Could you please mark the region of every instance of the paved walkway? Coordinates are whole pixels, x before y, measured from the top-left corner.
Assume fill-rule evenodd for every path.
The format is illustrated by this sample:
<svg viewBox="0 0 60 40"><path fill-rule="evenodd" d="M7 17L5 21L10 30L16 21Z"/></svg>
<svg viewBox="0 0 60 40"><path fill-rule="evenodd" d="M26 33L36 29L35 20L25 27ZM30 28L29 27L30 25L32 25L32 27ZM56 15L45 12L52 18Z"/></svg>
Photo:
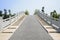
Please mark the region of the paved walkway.
<svg viewBox="0 0 60 40"><path fill-rule="evenodd" d="M22 24L21 26L20 24L20 26L14 33L10 38L9 40L53 40L50 36L46 31L36 19L34 16L27 16L27 17Z"/></svg>
<svg viewBox="0 0 60 40"><path fill-rule="evenodd" d="M57 30L55 30L52 26L47 23L42 19L40 19L42 18L36 15L35 16L40 23L46 30L48 33L53 39L54 40L60 40L60 33L57 32Z"/></svg>
<svg viewBox="0 0 60 40"><path fill-rule="evenodd" d="M0 31L0 40L7 40L12 36L15 31L23 22L26 17L26 15L25 14L21 14L17 19L18 20L16 20L12 23L10 23L12 24L4 28Z"/></svg>

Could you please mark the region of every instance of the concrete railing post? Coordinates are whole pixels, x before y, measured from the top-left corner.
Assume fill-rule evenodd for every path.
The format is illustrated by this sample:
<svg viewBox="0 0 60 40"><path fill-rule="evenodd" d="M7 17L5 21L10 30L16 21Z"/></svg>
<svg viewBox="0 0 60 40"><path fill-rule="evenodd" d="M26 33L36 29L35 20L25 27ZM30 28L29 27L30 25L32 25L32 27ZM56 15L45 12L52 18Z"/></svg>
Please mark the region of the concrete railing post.
<svg viewBox="0 0 60 40"><path fill-rule="evenodd" d="M50 14L51 24L52 26L52 16Z"/></svg>

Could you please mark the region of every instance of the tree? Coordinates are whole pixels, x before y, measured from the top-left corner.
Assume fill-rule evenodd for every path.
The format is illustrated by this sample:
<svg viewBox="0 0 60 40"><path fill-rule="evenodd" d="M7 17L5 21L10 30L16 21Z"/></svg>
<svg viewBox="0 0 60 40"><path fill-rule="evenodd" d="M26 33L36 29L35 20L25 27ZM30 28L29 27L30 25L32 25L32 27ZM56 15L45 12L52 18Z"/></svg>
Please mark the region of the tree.
<svg viewBox="0 0 60 40"><path fill-rule="evenodd" d="M9 8L8 13L9 11L9 16L11 16L11 10Z"/></svg>
<svg viewBox="0 0 60 40"><path fill-rule="evenodd" d="M41 11L44 13L44 8L43 6Z"/></svg>
<svg viewBox="0 0 60 40"><path fill-rule="evenodd" d="M53 16L53 12L52 13L51 11L50 16Z"/></svg>
<svg viewBox="0 0 60 40"><path fill-rule="evenodd" d="M56 10L52 11L55 13L56 13Z"/></svg>
<svg viewBox="0 0 60 40"><path fill-rule="evenodd" d="M2 11L0 9L0 16L2 16Z"/></svg>
<svg viewBox="0 0 60 40"><path fill-rule="evenodd" d="M40 11L37 9L35 9L34 15L38 14Z"/></svg>
<svg viewBox="0 0 60 40"><path fill-rule="evenodd" d="M54 14L54 18L58 18L56 17L58 16L56 10L54 10L53 13Z"/></svg>
<svg viewBox="0 0 60 40"><path fill-rule="evenodd" d="M59 18L59 16L56 11L55 9L54 11L49 14L54 18Z"/></svg>
<svg viewBox="0 0 60 40"><path fill-rule="evenodd" d="M25 14L28 15L29 15L29 13L26 9Z"/></svg>
<svg viewBox="0 0 60 40"><path fill-rule="evenodd" d="M3 19L9 18L8 14L7 16L7 11L8 10L4 9L4 14Z"/></svg>

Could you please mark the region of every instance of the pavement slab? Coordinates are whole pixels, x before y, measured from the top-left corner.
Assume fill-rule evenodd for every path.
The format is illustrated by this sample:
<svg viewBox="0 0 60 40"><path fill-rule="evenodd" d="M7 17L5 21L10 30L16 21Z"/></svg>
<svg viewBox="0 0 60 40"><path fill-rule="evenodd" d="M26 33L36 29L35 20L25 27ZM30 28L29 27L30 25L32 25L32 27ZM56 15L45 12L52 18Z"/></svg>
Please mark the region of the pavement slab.
<svg viewBox="0 0 60 40"><path fill-rule="evenodd" d="M20 22L25 16L23 16L13 24L11 25L14 26L18 26Z"/></svg>
<svg viewBox="0 0 60 40"><path fill-rule="evenodd" d="M19 27L10 38L9 40L54 40L52 38L41 25L36 19L34 16L27 16L25 20L23 22Z"/></svg>
<svg viewBox="0 0 60 40"><path fill-rule="evenodd" d="M8 27L8 29L16 29L18 27L16 26L12 26Z"/></svg>
<svg viewBox="0 0 60 40"><path fill-rule="evenodd" d="M0 40L8 40L12 34L13 33L0 33Z"/></svg>
<svg viewBox="0 0 60 40"><path fill-rule="evenodd" d="M2 30L0 32L0 40L8 40L14 32L19 26L20 25L21 25L24 19L22 19L26 16L24 15L20 17L14 22L13 23ZM15 24L17 25L12 25ZM17 24L16 22L17 20Z"/></svg>
<svg viewBox="0 0 60 40"><path fill-rule="evenodd" d="M58 31L54 29L51 25L47 24L45 20L44 22L43 18L42 20L41 17L37 16L35 17L38 18L38 19L41 24L46 30L53 39L54 40L60 40L60 33L58 33ZM45 24L45 25L44 26L44 24Z"/></svg>
<svg viewBox="0 0 60 40"><path fill-rule="evenodd" d="M53 29L45 29L49 32L47 33L57 33L57 30Z"/></svg>
<svg viewBox="0 0 60 40"><path fill-rule="evenodd" d="M12 33L16 30L14 29L6 29L1 32L3 33Z"/></svg>
<svg viewBox="0 0 60 40"><path fill-rule="evenodd" d="M60 33L49 33L54 40L60 40Z"/></svg>

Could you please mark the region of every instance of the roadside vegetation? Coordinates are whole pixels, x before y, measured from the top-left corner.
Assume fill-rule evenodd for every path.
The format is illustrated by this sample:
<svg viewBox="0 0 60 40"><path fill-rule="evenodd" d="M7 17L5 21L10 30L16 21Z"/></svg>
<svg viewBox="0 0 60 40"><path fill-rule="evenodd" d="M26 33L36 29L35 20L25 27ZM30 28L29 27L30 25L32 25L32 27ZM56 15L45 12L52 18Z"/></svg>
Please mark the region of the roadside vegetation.
<svg viewBox="0 0 60 40"><path fill-rule="evenodd" d="M35 10L34 15L37 15L35 14L40 13L40 10L36 9ZM44 13L44 5L41 10L42 13Z"/></svg>
<svg viewBox="0 0 60 40"><path fill-rule="evenodd" d="M29 15L29 13L26 9L25 14L28 15Z"/></svg>
<svg viewBox="0 0 60 40"><path fill-rule="evenodd" d="M56 20L57 22L58 18L59 20L60 14L57 13L55 9L54 11L50 13L50 17L51 15L55 21Z"/></svg>
<svg viewBox="0 0 60 40"><path fill-rule="evenodd" d="M55 9L53 12L50 12L50 17L51 15L52 19L58 21L59 17L60 19L60 14L57 13ZM40 10L36 9L34 13L34 15L35 15L40 12ZM42 13L46 12L44 10L44 5L41 10Z"/></svg>
<svg viewBox="0 0 60 40"><path fill-rule="evenodd" d="M3 15L1 9L0 11L0 17Z"/></svg>
<svg viewBox="0 0 60 40"><path fill-rule="evenodd" d="M2 17L4 19L14 16L16 14L11 14L11 10L10 9L8 10L4 9L4 14L2 10L0 10L0 17ZM7 10L8 12L10 14L7 14Z"/></svg>
<svg viewBox="0 0 60 40"><path fill-rule="evenodd" d="M44 14L44 5L41 10Z"/></svg>
<svg viewBox="0 0 60 40"><path fill-rule="evenodd" d="M37 9L35 9L34 15L37 15L38 12L41 12Z"/></svg>

